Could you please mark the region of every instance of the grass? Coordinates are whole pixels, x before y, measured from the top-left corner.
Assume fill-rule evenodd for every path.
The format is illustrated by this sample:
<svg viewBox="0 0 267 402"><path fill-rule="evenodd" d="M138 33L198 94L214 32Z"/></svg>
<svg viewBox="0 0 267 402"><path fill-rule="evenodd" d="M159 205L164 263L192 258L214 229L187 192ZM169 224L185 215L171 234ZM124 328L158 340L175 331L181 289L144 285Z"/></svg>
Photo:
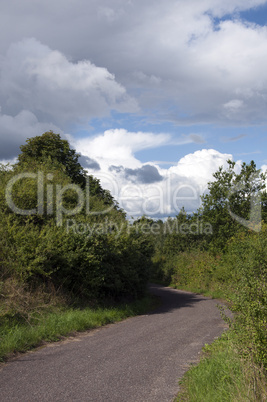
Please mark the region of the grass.
<svg viewBox="0 0 267 402"><path fill-rule="evenodd" d="M150 281L153 282L153 283L168 287L171 287L175 289L182 290L194 293L213 298L214 299L225 299L226 295L226 291L221 289L211 289L207 288L207 289L195 286L190 285L184 285L178 284L178 285L167 280L162 280L155 278L154 278Z"/></svg>
<svg viewBox="0 0 267 402"><path fill-rule="evenodd" d="M11 356L19 352L25 352L33 348L41 345L45 342L57 341L68 335L72 335L77 332L84 331L100 327L107 324L112 323L150 311L158 305L158 301L148 295L146 297L138 301L133 302L129 304L119 305L115 307L103 308L84 308L82 309L66 308L62 311L56 311L45 314L39 317L33 324L27 323L14 323L14 320L10 322L6 322L1 326L0 333L0 361L6 360Z"/></svg>
<svg viewBox="0 0 267 402"><path fill-rule="evenodd" d="M203 349L201 360L197 365L193 365L186 373L180 383L181 390L177 397L176 402L233 402L256 401L258 402L267 401L267 384L266 371L265 371L253 363L251 355L244 359L240 354L240 342L236 333L231 329L226 332L218 339L210 345L206 345ZM171 284L172 287L196 293L222 300L231 299L231 292L224 289L202 289L191 286L178 286Z"/></svg>
<svg viewBox="0 0 267 402"><path fill-rule="evenodd" d="M251 401L267 401L266 379L260 370L247 361L242 360L236 351L232 337L231 331L228 331L211 345L206 345L203 351L202 358L197 366L192 366L180 382L181 390L176 400L178 402L215 402L230 402L234 401L238 402Z"/></svg>
<svg viewBox="0 0 267 402"><path fill-rule="evenodd" d="M225 291L218 289L206 289L194 286L188 285L182 285L182 286L175 284L171 283L169 286L174 288L177 289L186 291L194 293L204 295L202 296L210 297L214 299L225 299Z"/></svg>

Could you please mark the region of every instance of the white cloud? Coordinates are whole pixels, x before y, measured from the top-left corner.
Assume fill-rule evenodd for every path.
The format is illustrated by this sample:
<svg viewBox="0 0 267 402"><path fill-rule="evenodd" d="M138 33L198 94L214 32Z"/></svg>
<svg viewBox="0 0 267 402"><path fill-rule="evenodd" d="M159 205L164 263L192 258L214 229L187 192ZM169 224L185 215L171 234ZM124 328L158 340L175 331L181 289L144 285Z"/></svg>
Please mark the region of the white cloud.
<svg viewBox="0 0 267 402"><path fill-rule="evenodd" d="M232 159L232 154L223 154L213 149L202 149L186 156L180 159L176 166L171 167L169 170L170 173L174 173L183 177L194 178L199 182L205 184L208 180L212 180L212 174L217 170L219 166L227 167L227 160Z"/></svg>
<svg viewBox="0 0 267 402"><path fill-rule="evenodd" d="M123 170L117 173L113 171L108 174L100 172L99 177L115 196L129 216L140 216L144 214L153 217L164 217L177 215L183 206L188 213L195 212L201 205L201 201L200 197L207 189L207 183L213 180L213 174L221 166L227 168L227 160L232 158L232 154L224 154L212 149L204 149L188 155L178 161L177 165L167 169L161 169L157 166L155 166L162 178L161 180L154 182L146 182L129 180L129 177L122 174Z"/></svg>
<svg viewBox="0 0 267 402"><path fill-rule="evenodd" d="M235 123L244 124L257 121L266 121L267 93L267 71L265 67L267 63L267 28L244 22L239 19L222 21L219 25L215 25L213 19L207 12L217 15L254 6L264 2L235 2L197 1L180 2L172 3L169 8L164 8L159 5L157 9L153 11L153 19L150 23L151 37L145 29L145 36L143 42L139 39L141 49L135 49L135 55L139 63L139 74L133 71L130 84L125 78L126 85L139 87L142 94L139 99L141 106L154 109L160 108L159 117L182 123L214 122L228 124ZM170 113L164 101L170 98L174 100ZM147 78L153 75L159 79L152 89L151 81ZM141 28L136 34L138 39L144 33ZM133 66L127 66L130 72ZM234 105L233 101L239 101ZM123 65L127 63L124 59Z"/></svg>
<svg viewBox="0 0 267 402"><path fill-rule="evenodd" d="M22 107L31 111L41 118L52 118L54 122L58 122L64 125L67 122L87 121L93 117L106 116L112 109L122 112L130 112L137 111L137 103L127 95L125 88L116 81L114 76L105 68L97 67L88 60L80 61L76 63L70 62L61 52L52 50L35 39L27 39L11 45L1 64L0 79L2 108L10 112L19 112Z"/></svg>
<svg viewBox="0 0 267 402"><path fill-rule="evenodd" d="M14 0L11 7L9 3L4 4L0 17L3 33L0 39L0 50L3 56L9 47L8 60L4 60L9 106L19 111L19 102L38 116L42 114L53 116L56 121L105 115L111 108L121 111L137 111L136 102L126 94L132 93L138 100L141 108L154 113L157 106L159 118L180 123L213 122L242 124L266 120L267 92L267 28L245 22L239 18L238 12L266 4L266 0L164 0L139 2L116 0L80 0L69 2L47 0L42 7L36 7L33 0L29 0L21 7L19 0ZM242 107L226 111L224 106L235 100L242 102ZM15 43L27 36L34 36L39 41L27 40L9 48L10 43ZM229 18L217 24L213 17L224 17ZM173 99L170 109L168 99Z"/></svg>
<svg viewBox="0 0 267 402"><path fill-rule="evenodd" d="M109 130L93 138L76 140L69 138L77 150L87 157L91 158L99 164L100 169L96 171L88 171L99 178L103 187L109 189L122 208L131 216L139 216L144 214L155 217L173 215L177 214L183 206L190 212L195 211L200 207L200 197L207 188L207 183L213 179L212 175L220 166L227 167L226 161L233 158L231 154L224 154L212 149L203 149L187 155L179 160L175 165L167 169L160 168L157 164L152 162L142 163L136 157L135 153L145 149L172 144L172 139L169 135L137 132L130 132L120 129L115 130Z"/></svg>
<svg viewBox="0 0 267 402"><path fill-rule="evenodd" d="M122 165L122 166L130 168L136 168L141 167L141 162L135 158L134 153L140 150L158 147L169 142L171 137L167 134L158 134L138 132L129 132L124 129L114 129L112 130L108 130L101 134L93 138L87 138L76 140L70 137L70 141L74 146L76 150L86 156L91 157L97 160L103 169L108 170L109 166L113 165L118 166Z"/></svg>
<svg viewBox="0 0 267 402"><path fill-rule="evenodd" d="M71 62L61 53L53 50L34 39L26 39L17 43L11 44L5 56L0 59L0 113L0 138L1 144L0 159L10 159L18 154L20 145L24 143L27 138L41 134L46 131L51 130L62 134L69 124L73 126L78 123L87 123L93 117L107 116L112 109L122 112L136 111L138 109L136 101L128 96L124 87L117 82L112 74L105 68L98 67L86 60L75 63Z"/></svg>
<svg viewBox="0 0 267 402"><path fill-rule="evenodd" d="M178 145L203 144L210 135L208 129L206 135L194 133L197 129L192 128L192 134L176 135L145 133L141 131L146 123L168 121L180 125L203 123L214 123L226 126L231 124L244 126L266 122L267 92L267 27L249 23L241 19L238 12L265 4L266 0L165 0L138 2L122 0L105 0L47 1L37 5L33 0L22 1L14 0L1 5L0 23L2 31L0 39L0 120L1 159L8 159L18 154L20 145L29 137L37 135L51 129L62 134L68 132L73 146L86 157L86 163L107 179L110 166L123 167L113 171L118 188L123 188L133 182L133 178L141 179L147 183L139 183L142 191L139 201L144 201L160 190L164 194L169 194L168 185L174 190L182 183L181 191L186 193L195 188L203 188L214 172L230 155L208 149L189 154L182 158L169 169L161 169L157 164L148 161L144 165L137 157L135 152L165 145ZM94 118L106 116L113 110L120 112L136 112L142 114L142 127L138 133L131 130L108 130L96 137L77 140L73 138L73 127L78 125L85 131L88 126L82 126ZM161 210L166 214L173 212L173 200L165 197ZM157 180L157 173L165 179L152 184L147 181L150 174ZM167 159L166 154L154 157ZM137 201L132 199L128 202L137 205ZM217 147L212 142L206 146ZM223 15L226 19L218 21Z"/></svg>
<svg viewBox="0 0 267 402"><path fill-rule="evenodd" d="M146 132L130 132L124 129L111 129L92 138L88 137L77 140L69 135L69 140L77 151L88 157L91 157L98 160L103 169L107 170L111 166L122 166L128 168L141 168L141 162L135 158L134 153L142 150L156 148L166 145L182 145L194 143L201 144L205 142L203 135L197 134L181 135L181 137L177 139L168 134L157 134Z"/></svg>

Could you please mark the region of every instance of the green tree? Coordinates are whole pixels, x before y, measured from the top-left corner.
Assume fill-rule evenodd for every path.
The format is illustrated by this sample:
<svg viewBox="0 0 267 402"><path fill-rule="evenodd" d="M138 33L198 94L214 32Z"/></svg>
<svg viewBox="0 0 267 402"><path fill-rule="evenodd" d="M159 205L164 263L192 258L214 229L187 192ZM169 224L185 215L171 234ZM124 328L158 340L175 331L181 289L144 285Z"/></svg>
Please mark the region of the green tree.
<svg viewBox="0 0 267 402"><path fill-rule="evenodd" d="M62 169L65 174L71 179L72 183L79 185L84 189L86 185L86 177L89 181L90 195L99 197L107 205L112 205L119 210L118 204L114 199L108 190L103 189L100 184L100 181L91 175L88 175L84 169L78 161L80 156L75 150L71 148L68 141L61 138L59 134L55 134L52 130L41 135L26 140L26 144L21 146L20 148L22 152L19 154L18 159L17 168L22 169L32 170L32 167L37 165L40 169L40 164L46 167L50 165L58 169Z"/></svg>
<svg viewBox="0 0 267 402"><path fill-rule="evenodd" d="M21 146L20 148L22 152L18 157L18 165L23 165L28 164L33 161L37 161L40 163L50 160L52 164L58 163L62 165L66 173L71 179L73 183L85 186L85 179L86 173L85 171L78 161L80 155L73 149L71 149L68 141L61 139L60 134L55 134L52 130L41 135L26 140L26 144Z"/></svg>
<svg viewBox="0 0 267 402"><path fill-rule="evenodd" d="M228 162L228 169L224 170L221 166L218 171L213 175L215 180L208 183L209 194L202 196L202 207L198 212L201 217L212 225L213 231L212 244L217 246L222 250L228 241L233 235L246 226L255 230L260 223L259 219L263 216L260 210L263 205L266 183L265 185L266 175L257 170L256 165L253 160L249 164L243 163L239 173L235 172L236 163L230 160Z"/></svg>

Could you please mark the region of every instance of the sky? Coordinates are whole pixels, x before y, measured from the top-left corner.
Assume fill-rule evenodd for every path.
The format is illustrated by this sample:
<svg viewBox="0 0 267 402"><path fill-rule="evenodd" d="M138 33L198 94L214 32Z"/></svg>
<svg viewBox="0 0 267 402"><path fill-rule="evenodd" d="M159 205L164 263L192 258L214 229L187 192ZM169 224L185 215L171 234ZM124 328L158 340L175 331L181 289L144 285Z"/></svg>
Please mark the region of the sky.
<svg viewBox="0 0 267 402"><path fill-rule="evenodd" d="M145 215L156 218L177 215L183 206L189 214L194 212L201 206L200 195L207 191L207 183L213 179L213 173L221 166L227 169L227 160L234 159L238 170L242 163L254 160L259 169L267 170L267 0L50 0L11 0L0 4L0 162L14 162L27 138L39 135L50 130L60 134L81 154L80 162L89 173L100 179L102 186L110 190L130 218Z"/></svg>

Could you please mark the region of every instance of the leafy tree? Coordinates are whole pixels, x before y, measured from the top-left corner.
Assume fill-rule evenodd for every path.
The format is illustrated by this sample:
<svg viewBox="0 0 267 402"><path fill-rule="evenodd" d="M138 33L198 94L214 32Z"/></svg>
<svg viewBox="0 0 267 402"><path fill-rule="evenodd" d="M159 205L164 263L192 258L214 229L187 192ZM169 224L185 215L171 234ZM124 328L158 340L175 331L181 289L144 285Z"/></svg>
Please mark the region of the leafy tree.
<svg viewBox="0 0 267 402"><path fill-rule="evenodd" d="M119 210L118 204L114 199L108 190L102 188L99 180L92 176L87 174L83 167L80 164L78 160L80 156L75 150L71 148L68 141L61 139L60 134L55 134L52 130L41 135L26 140L26 144L21 146L20 148L22 152L19 154L18 159L17 168L22 169L32 170L33 166L39 165L48 166L52 166L55 168L62 169L67 176L71 179L72 183L79 185L80 187L84 189L86 185L86 177L89 181L90 195L100 197L106 205L112 205Z"/></svg>
<svg viewBox="0 0 267 402"><path fill-rule="evenodd" d="M39 136L27 139L26 144L21 146L20 148L22 152L18 157L18 165L30 164L32 161L45 162L50 159L51 164L58 163L63 166L68 176L71 178L72 182L84 186L85 184L85 179L86 173L78 161L80 155L76 153L76 151L70 148L69 141L61 139L60 134L55 134L52 130Z"/></svg>
<svg viewBox="0 0 267 402"><path fill-rule="evenodd" d="M263 198L265 193L266 183L265 185L266 175L256 169L256 165L253 160L249 165L243 163L241 167L240 173L236 173L235 168L236 163L230 160L228 160L228 170L223 170L222 166L214 175L215 180L208 183L209 194L202 196L202 206L198 213L205 220L211 224L213 228L213 234L212 243L222 249L225 247L228 239L232 237L235 233L246 226L257 231L257 224L261 224L259 220L261 218L260 209L263 205Z"/></svg>

